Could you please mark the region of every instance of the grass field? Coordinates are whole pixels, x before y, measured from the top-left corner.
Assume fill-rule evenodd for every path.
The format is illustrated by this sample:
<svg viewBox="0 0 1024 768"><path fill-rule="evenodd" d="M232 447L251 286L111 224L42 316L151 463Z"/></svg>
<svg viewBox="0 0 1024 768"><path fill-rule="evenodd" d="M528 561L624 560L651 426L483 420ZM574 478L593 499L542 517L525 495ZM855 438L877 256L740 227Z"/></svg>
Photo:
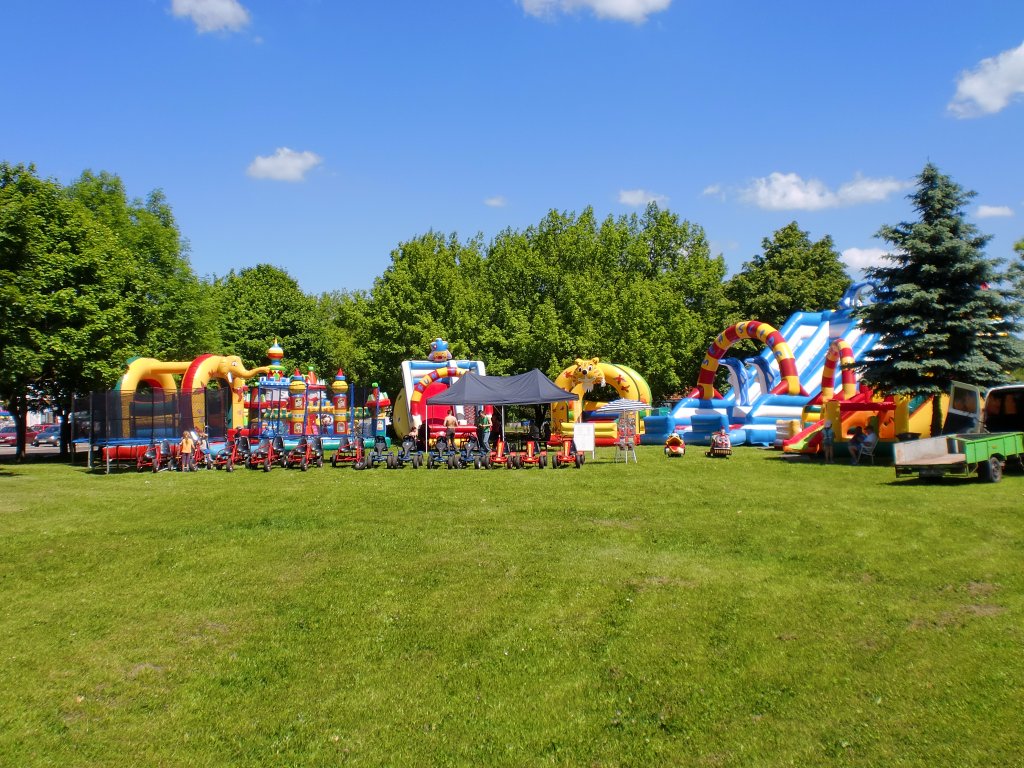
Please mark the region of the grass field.
<svg viewBox="0 0 1024 768"><path fill-rule="evenodd" d="M895 481L892 468L796 463L767 450L741 449L729 460L709 460L697 449L678 461L642 447L637 465L611 464L610 453L580 470L334 470L100 476L58 464L0 465L0 766L303 766L308 765L625 766L1024 766L1024 476L1010 475L998 483Z"/></svg>

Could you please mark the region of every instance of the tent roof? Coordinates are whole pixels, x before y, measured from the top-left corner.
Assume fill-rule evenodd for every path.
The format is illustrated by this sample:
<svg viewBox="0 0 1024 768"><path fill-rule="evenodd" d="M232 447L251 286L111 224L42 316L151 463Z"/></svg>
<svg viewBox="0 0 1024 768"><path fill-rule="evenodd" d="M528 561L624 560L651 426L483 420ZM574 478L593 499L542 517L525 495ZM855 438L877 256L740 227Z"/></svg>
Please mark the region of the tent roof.
<svg viewBox="0 0 1024 768"><path fill-rule="evenodd" d="M441 394L429 398L429 405L524 405L576 400L577 396L560 388L553 383L537 368L528 372L513 376L482 376L470 374L461 376L454 384Z"/></svg>

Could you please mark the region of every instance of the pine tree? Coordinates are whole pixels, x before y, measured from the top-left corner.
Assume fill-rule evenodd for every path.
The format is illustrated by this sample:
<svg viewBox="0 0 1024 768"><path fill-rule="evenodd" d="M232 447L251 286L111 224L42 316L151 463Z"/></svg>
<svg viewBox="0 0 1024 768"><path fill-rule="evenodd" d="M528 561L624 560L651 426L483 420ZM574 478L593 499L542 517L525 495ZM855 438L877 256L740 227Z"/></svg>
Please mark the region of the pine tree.
<svg viewBox="0 0 1024 768"><path fill-rule="evenodd" d="M887 394L942 395L954 380L988 387L1007 379L1007 372L1020 364L1022 351L1019 337L1021 307L1019 296L999 270L1001 260L986 258L983 250L989 239L964 219L964 205L974 197L929 163L918 177L917 190L909 196L920 220L882 227L877 236L891 243L895 250L886 256L888 264L867 270L867 277L876 282L875 302L859 310L864 331L880 334L880 344L861 361L862 376L870 385ZM941 432L941 412L933 407L932 434Z"/></svg>

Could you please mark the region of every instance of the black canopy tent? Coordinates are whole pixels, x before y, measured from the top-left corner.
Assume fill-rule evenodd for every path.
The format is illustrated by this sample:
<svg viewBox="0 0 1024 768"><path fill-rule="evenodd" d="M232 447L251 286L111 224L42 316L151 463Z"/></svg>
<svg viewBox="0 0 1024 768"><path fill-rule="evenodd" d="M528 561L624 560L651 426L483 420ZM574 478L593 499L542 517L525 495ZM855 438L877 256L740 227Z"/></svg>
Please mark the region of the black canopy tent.
<svg viewBox="0 0 1024 768"><path fill-rule="evenodd" d="M509 405L528 405L577 400L577 396L555 385L538 368L525 373L512 376L483 376L468 374L461 377L450 387L441 394L431 397L428 402L432 405L468 405L481 406L485 405L500 406L502 413L502 435L504 431L504 406Z"/></svg>

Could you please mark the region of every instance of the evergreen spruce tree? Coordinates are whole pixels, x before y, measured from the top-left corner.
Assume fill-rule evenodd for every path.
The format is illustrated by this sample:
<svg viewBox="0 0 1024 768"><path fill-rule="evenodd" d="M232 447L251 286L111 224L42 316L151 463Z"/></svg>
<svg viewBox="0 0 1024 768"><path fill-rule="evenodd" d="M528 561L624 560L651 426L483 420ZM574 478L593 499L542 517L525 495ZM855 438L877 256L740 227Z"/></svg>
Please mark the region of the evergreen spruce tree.
<svg viewBox="0 0 1024 768"><path fill-rule="evenodd" d="M880 344L861 361L862 376L868 384L886 394L942 395L954 380L989 387L1008 378L1008 372L1020 364L1022 351L1019 337L1021 308L1019 294L999 269L1001 260L986 258L983 250L990 237L979 233L964 217L964 206L976 194L963 189L929 162L919 176L916 191L909 196L920 220L882 227L877 236L891 243L894 249L886 258L889 264L867 270L867 277L877 283L874 302L858 311L865 331L880 334ZM941 409L933 408L932 435L941 432Z"/></svg>

